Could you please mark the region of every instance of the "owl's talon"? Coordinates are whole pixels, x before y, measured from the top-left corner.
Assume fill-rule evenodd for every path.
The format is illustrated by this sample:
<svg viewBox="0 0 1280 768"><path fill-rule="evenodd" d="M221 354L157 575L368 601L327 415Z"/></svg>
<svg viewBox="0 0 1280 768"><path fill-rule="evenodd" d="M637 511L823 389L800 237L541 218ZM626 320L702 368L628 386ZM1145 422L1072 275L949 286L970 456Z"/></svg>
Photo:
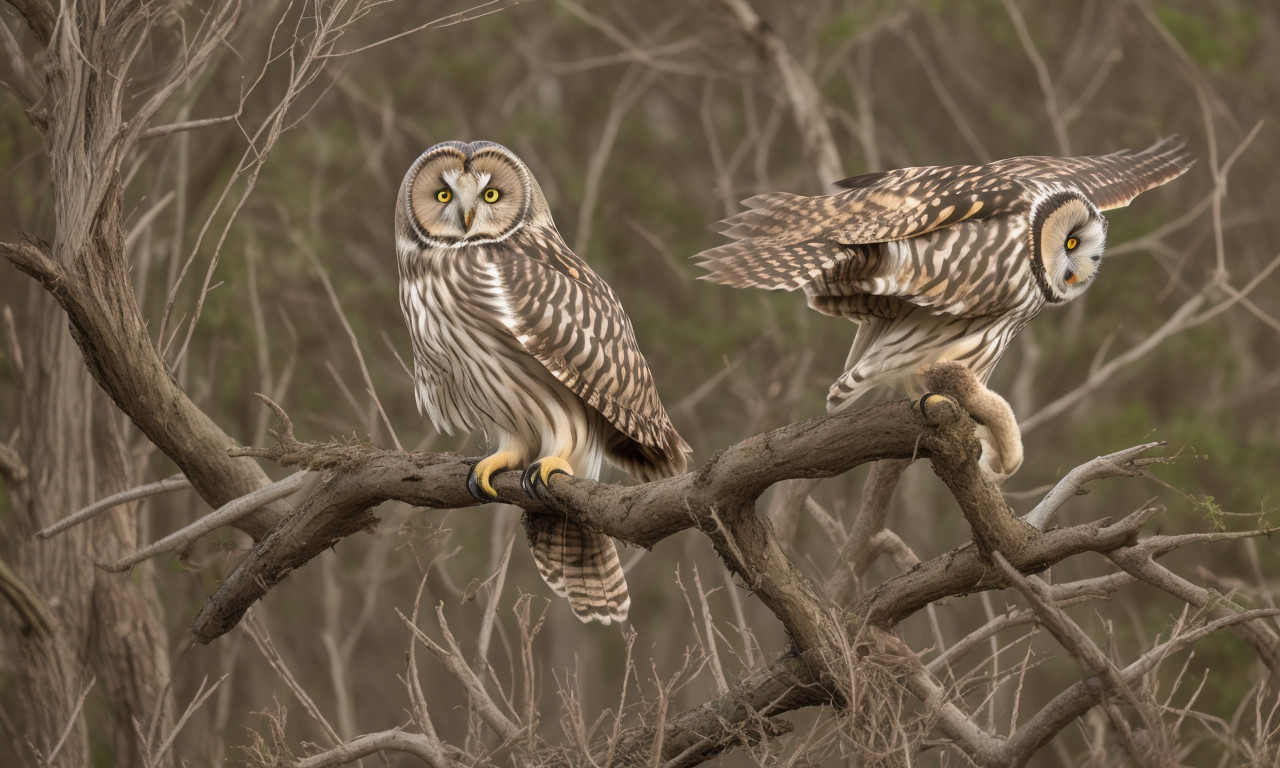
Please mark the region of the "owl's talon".
<svg viewBox="0 0 1280 768"><path fill-rule="evenodd" d="M931 400L935 408L938 404L938 400L950 402L954 405L958 405L954 399L948 396L932 392L928 392L921 397L913 406L927 423L931 421L928 414L928 410Z"/></svg>
<svg viewBox="0 0 1280 768"><path fill-rule="evenodd" d="M530 465L522 475L521 484L524 491L528 496L546 501L551 499L549 482L552 475L557 474L574 475L572 467L565 459L553 456L541 459Z"/></svg>
<svg viewBox="0 0 1280 768"><path fill-rule="evenodd" d="M500 451L475 463L468 475L467 482L467 489L473 497L483 503L498 501L498 495L492 484L491 479L495 473L505 470L518 469L519 458L515 453L508 451Z"/></svg>
<svg viewBox="0 0 1280 768"><path fill-rule="evenodd" d="M476 476L474 466L467 478L467 488L472 497L482 503L487 503L494 502L498 500L497 494L489 495L482 488Z"/></svg>

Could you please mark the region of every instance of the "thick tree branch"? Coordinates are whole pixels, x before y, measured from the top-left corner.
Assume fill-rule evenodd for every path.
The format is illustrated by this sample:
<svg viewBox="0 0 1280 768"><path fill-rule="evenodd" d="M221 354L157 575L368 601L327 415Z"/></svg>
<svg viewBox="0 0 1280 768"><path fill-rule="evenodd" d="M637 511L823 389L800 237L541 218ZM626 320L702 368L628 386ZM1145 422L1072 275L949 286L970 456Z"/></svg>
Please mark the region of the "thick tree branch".
<svg viewBox="0 0 1280 768"><path fill-rule="evenodd" d="M886 458L930 457L963 505L989 502L1000 495L994 487L987 489L973 462L980 450L970 418L950 402L931 408L928 422L905 400L801 422L748 439L720 452L699 470L683 476L635 486L613 486L557 474L551 482L558 507L524 496L517 471L499 474L494 482L501 501L521 506L530 513L567 513L590 526L629 543L648 548L672 534L696 526L707 532L727 559L734 559L733 551L750 554L749 560L735 563L747 584L758 590L770 586L759 578L795 570L754 511L754 501L773 484L789 478L833 477L866 462ZM275 446L264 449L238 449L234 455L268 458L283 465L330 472L314 493L244 559L201 612L192 631L205 643L230 629L248 607L287 574L346 536L375 523L371 508L390 498L421 507L448 509L475 506L465 483L472 462L450 454L401 453L361 444L315 444L298 442L282 410L271 404L284 423ZM1002 551L1018 551L1024 525L1012 518L1002 500L987 513L973 508L965 513L982 528L979 538L1003 542ZM816 595L797 596L782 589L771 596L810 616L801 634L812 637L817 625L830 622L813 614Z"/></svg>
<svg viewBox="0 0 1280 768"><path fill-rule="evenodd" d="M73 259L74 274L33 243L0 243L0 252L23 272L37 279L66 311L73 333L93 377L152 442L181 468L199 494L215 508L268 484L270 480L256 463L231 457L227 452L235 443L182 390L155 349L138 308L123 257L123 235L119 230L118 204L120 190L116 187L106 204L116 211L114 233L119 239L119 251L102 249L89 258ZM281 520L288 508L283 502L277 502L242 519L237 525L256 538L261 538Z"/></svg>
<svg viewBox="0 0 1280 768"><path fill-rule="evenodd" d="M636 486L614 486L558 475L552 481L557 506L523 496L516 472L501 473L494 481L502 500L524 507L529 514L562 513L621 539L646 547L685 528L698 527L712 542L720 556L786 627L795 650L768 668L751 673L719 699L647 727L623 733L611 749L625 763L648 763L656 747L664 763L693 766L733 746L778 734L788 726L775 715L813 705L843 706L851 700L847 679L859 647L893 636L883 632L935 600L959 594L1029 583L1010 574L1036 572L1082 551L1097 551L1125 563L1129 551L1148 557L1200 539L1196 537L1155 537L1139 542L1137 533L1159 508L1141 509L1114 523L1108 520L1038 533L1014 517L996 490L980 476L972 420L950 401L942 398L921 412L918 405L900 401L793 424L730 446L689 475ZM787 557L764 517L755 513L756 500L770 485L787 479L833 476L869 460L928 458L972 525L976 542L922 563L884 583L845 612L818 594ZM382 500L395 499L417 506L453 508L475 505L464 486L472 460L445 454L401 453L362 444L314 444L298 442L285 413L268 401L282 421L274 447L234 451L329 474L298 512L256 547L205 607L194 628L198 638L207 641L233 625L243 610L284 576L341 537L375 521L370 509ZM1010 750L1007 742L977 726L948 699L950 695L917 660L918 671L902 680L939 718L944 730L982 764L997 765ZM1069 477L1081 482L1094 471L1114 473L1152 445L1105 457L1125 460L1121 464L1090 462ZM1263 650L1267 633L1253 621L1230 623ZM1044 504L1055 507L1077 487L1064 480ZM990 554L1008 548L1006 574L993 566ZM507 740L517 725L489 713ZM1053 601L1083 599L1054 587ZM1131 576L1106 577L1118 584Z"/></svg>

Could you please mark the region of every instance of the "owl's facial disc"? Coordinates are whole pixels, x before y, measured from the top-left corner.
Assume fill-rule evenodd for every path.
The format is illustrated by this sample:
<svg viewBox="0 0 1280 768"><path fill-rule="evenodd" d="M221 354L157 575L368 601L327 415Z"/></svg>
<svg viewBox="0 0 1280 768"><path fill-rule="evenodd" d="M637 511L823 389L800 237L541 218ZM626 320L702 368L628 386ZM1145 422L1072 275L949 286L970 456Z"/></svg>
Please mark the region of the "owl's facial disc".
<svg viewBox="0 0 1280 768"><path fill-rule="evenodd" d="M450 142L429 149L410 170L406 202L419 232L429 240L445 245L456 245L500 238L513 230L522 219L529 195L524 176L508 151L498 145L484 142L469 144Z"/></svg>
<svg viewBox="0 0 1280 768"><path fill-rule="evenodd" d="M1032 221L1033 271L1047 299L1054 303L1066 302L1083 293L1094 279L1100 266L1106 238L1107 224L1093 204L1077 192L1061 192L1039 201L1033 209Z"/></svg>

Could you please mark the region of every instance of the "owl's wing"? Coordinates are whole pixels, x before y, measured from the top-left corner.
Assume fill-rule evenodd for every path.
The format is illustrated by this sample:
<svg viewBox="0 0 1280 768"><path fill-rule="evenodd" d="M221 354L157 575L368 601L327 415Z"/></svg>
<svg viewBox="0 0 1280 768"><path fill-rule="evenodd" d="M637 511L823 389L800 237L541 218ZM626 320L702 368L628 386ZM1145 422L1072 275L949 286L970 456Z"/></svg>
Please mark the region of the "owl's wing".
<svg viewBox="0 0 1280 768"><path fill-rule="evenodd" d="M1008 212L1023 203L1024 186L1014 177L988 173L985 166L926 167L900 169L850 178L838 183L847 190L829 196L809 197L784 193L767 193L745 200L749 209L720 222L719 232L737 241L698 254L708 280L738 287L794 290L834 271L845 281L878 277L883 267L875 244L922 236L957 224Z"/></svg>
<svg viewBox="0 0 1280 768"><path fill-rule="evenodd" d="M496 254L491 266L505 304L501 321L521 345L567 387L602 414L614 427L643 446L659 450L660 454L641 457L659 465L661 457L683 472L686 445L676 432L661 402L653 377L638 346L631 323L613 290L553 232L526 228L499 246L511 249L505 254ZM612 445L615 460L621 448ZM634 474L638 467L623 466Z"/></svg>
<svg viewBox="0 0 1280 768"><path fill-rule="evenodd" d="M1175 135L1166 138L1139 152L1127 149L1104 155L1073 157L1033 157L1013 158L992 164L1002 174L1013 175L1046 183L1056 183L1074 186L1089 196L1098 208L1103 211L1126 206L1141 193L1162 185L1180 176L1194 164L1185 137Z"/></svg>

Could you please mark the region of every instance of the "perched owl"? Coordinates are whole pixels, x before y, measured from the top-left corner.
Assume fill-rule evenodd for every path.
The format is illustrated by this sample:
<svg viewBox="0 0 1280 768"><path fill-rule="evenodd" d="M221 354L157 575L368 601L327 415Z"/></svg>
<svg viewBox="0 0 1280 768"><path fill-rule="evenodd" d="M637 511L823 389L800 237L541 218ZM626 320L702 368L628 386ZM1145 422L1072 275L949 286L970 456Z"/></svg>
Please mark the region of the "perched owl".
<svg viewBox="0 0 1280 768"><path fill-rule="evenodd" d="M556 229L542 191L526 165L507 148L488 142L445 142L426 150L409 169L401 186L395 214L401 305L413 339L416 404L441 431L483 429L494 452L474 465L467 488L482 502L497 499L490 479L496 471L527 468L521 478L526 493L549 499L550 475L559 472L597 479L604 457L643 481L684 473L689 447L676 431L662 405L650 371L638 347L631 324L612 289L567 246ZM567 597L580 620L607 623L625 620L630 600L612 539L562 516L538 515L526 519L532 553L540 573L554 592Z"/></svg>
<svg viewBox="0 0 1280 768"><path fill-rule="evenodd" d="M812 309L856 322L859 327L842 376L829 389L828 411L838 411L877 385L896 385L913 397L924 394L926 369L936 363L953 361L965 367L975 381L960 403L985 424L982 470L996 482L1015 472L1022 460L1021 439L1009 403L984 385L1012 338L1047 305L1068 302L1087 289L1100 268L1108 224L1099 212L1126 205L1139 194L1181 176L1192 164L1184 138L1174 136L1143 150L1075 158L1017 157L984 165L908 168L854 177L838 183L847 191L815 197L769 192L744 201L748 209L721 222L721 232L736 241L699 254L707 279L731 286L805 291Z"/></svg>

